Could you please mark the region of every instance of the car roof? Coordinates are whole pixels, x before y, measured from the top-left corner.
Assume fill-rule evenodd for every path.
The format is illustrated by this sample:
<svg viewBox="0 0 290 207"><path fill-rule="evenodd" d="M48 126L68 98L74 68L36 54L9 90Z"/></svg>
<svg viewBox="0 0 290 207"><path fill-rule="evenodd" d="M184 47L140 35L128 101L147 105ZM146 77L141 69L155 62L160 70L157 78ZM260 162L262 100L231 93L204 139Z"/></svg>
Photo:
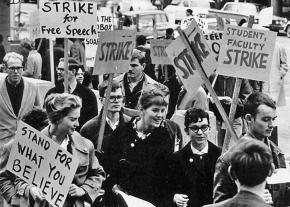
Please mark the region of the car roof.
<svg viewBox="0 0 290 207"><path fill-rule="evenodd" d="M129 16L133 16L139 14L139 15L150 14L167 14L163 11L159 10L135 10L137 11L132 11L124 12L123 15Z"/></svg>

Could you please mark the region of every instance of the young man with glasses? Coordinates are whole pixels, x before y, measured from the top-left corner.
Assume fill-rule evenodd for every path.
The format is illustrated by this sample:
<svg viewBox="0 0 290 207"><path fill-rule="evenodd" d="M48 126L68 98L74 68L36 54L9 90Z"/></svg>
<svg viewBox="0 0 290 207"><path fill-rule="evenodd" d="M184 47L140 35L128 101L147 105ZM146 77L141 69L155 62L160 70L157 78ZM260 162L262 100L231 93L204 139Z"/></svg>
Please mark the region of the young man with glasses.
<svg viewBox="0 0 290 207"><path fill-rule="evenodd" d="M75 95L79 96L82 100L82 105L81 112L79 120L79 127L75 130L79 131L84 124L89 120L98 114L98 107L96 97L94 93L89 89L85 87L81 84L77 82L76 78L76 74L77 72L82 66L78 64L78 63L75 59L70 57L68 60L68 92ZM57 70L57 72L58 84L53 88L48 91L45 97L46 97L50 94L55 93L64 93L64 60L65 59L61 58L58 65Z"/></svg>
<svg viewBox="0 0 290 207"><path fill-rule="evenodd" d="M185 131L190 138L191 141L182 149L174 154L170 166L169 181L170 197L168 201L173 203L179 207L189 206L190 207L199 207L213 202L212 196L213 188L213 179L216 161L221 154L221 149L208 141L209 131L209 117L208 113L201 109L195 108L191 108L186 111L184 124L185 126Z"/></svg>
<svg viewBox="0 0 290 207"><path fill-rule="evenodd" d="M5 70L7 73L5 80L0 83L0 193L5 199L9 204L13 205L16 198L14 188L14 177L5 170L6 165L17 128L18 121L22 119L25 114L33 108L33 106L40 106L40 98L39 93L35 85L30 82L26 79L22 79L23 67L23 56L17 53L11 52L12 53L7 53L3 59L5 66Z"/></svg>

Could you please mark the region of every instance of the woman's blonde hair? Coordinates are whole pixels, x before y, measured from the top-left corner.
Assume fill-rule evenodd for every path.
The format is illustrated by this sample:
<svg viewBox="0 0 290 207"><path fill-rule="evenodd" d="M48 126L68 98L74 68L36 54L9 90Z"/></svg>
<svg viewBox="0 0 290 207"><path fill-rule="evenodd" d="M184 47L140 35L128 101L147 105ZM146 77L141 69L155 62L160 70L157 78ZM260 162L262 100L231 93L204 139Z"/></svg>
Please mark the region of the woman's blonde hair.
<svg viewBox="0 0 290 207"><path fill-rule="evenodd" d="M82 103L81 98L75 95L70 94L66 93L61 93L63 94L50 94L45 100L45 101L44 105L49 119L52 124L57 124L57 122L63 118L68 115L69 112L73 109L80 108L82 107Z"/></svg>

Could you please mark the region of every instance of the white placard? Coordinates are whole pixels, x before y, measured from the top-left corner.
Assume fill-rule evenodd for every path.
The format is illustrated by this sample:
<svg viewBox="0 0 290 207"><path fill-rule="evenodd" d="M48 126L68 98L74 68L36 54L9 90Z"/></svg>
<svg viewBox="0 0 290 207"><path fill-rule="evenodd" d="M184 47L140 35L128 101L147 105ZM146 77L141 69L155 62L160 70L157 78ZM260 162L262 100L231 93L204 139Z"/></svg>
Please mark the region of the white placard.
<svg viewBox="0 0 290 207"><path fill-rule="evenodd" d="M150 53L151 59L153 64L171 64L171 62L169 59L165 50L168 45L173 41L171 40L166 40L168 39L162 40L157 39L154 39L150 40Z"/></svg>

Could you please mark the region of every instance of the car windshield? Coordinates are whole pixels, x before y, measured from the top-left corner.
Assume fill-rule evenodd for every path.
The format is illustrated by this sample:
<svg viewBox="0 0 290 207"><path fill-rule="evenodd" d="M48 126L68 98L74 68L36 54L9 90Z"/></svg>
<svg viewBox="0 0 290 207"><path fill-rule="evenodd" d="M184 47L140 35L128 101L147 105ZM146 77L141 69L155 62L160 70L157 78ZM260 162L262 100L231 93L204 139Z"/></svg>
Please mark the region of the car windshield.
<svg viewBox="0 0 290 207"><path fill-rule="evenodd" d="M238 5L236 4L228 4L224 7L224 11L238 12Z"/></svg>

